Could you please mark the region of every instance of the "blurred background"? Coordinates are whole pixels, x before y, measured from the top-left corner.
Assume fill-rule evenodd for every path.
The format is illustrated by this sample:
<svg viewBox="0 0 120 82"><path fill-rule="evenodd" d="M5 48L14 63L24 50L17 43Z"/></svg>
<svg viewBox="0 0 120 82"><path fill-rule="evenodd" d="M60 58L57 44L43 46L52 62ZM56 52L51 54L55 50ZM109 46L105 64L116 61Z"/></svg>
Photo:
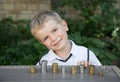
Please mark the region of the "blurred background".
<svg viewBox="0 0 120 82"><path fill-rule="evenodd" d="M69 33L68 31L69 37L70 39L74 40L77 44L82 45L87 47L94 52L99 59L103 65L116 65L120 68L120 0L0 0L0 65L35 65L44 54L48 52L48 49L46 48L42 45L35 39L33 37L30 32L30 22L33 16L39 12L43 10L53 10L57 12L61 15L61 17L67 21L69 28Z"/></svg>

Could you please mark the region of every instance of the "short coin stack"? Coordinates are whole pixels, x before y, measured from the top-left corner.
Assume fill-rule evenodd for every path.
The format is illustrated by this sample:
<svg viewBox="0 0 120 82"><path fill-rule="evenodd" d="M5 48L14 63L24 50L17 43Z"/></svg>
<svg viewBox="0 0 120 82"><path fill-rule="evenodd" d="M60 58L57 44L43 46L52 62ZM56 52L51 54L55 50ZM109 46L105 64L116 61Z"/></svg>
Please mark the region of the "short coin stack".
<svg viewBox="0 0 120 82"><path fill-rule="evenodd" d="M75 66L71 66L71 74L73 75L77 74L77 67Z"/></svg>
<svg viewBox="0 0 120 82"><path fill-rule="evenodd" d="M37 70L36 67L32 66L30 68L30 73L32 74L36 73Z"/></svg>
<svg viewBox="0 0 120 82"><path fill-rule="evenodd" d="M66 67L64 66L62 66L61 69L62 74L65 74L66 72Z"/></svg>
<svg viewBox="0 0 120 82"><path fill-rule="evenodd" d="M81 64L80 67L80 74L84 74L84 68L85 68L83 64Z"/></svg>
<svg viewBox="0 0 120 82"><path fill-rule="evenodd" d="M90 65L89 68L89 75L94 75L95 73L95 66L94 65Z"/></svg>

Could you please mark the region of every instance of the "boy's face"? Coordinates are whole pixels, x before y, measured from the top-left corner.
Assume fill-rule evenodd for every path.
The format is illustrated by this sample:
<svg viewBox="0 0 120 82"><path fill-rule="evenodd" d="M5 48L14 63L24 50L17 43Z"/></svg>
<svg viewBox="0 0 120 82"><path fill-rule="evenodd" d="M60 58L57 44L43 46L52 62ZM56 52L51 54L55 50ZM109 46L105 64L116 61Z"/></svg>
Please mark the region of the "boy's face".
<svg viewBox="0 0 120 82"><path fill-rule="evenodd" d="M48 21L41 26L44 27L40 29L35 33L35 37L44 45L49 49L51 49L55 51L59 50L64 49L64 48L66 45L68 41L68 38L67 33L68 29L67 25L65 21L62 21L61 25L60 23L59 25L56 21L55 23L55 20L50 20Z"/></svg>

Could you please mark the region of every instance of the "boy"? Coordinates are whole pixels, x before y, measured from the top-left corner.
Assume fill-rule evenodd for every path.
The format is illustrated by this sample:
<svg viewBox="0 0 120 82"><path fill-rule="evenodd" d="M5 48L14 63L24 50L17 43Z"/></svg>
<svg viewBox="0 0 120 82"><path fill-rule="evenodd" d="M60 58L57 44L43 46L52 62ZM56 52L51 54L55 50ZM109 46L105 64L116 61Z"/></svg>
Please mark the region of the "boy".
<svg viewBox="0 0 120 82"><path fill-rule="evenodd" d="M52 11L42 11L32 19L31 24L31 32L34 37L42 44L46 46L49 50L49 52L42 57L40 61L41 62L42 60L46 60L48 61L48 65L52 65L52 63L58 63L58 65L75 65L84 64L86 68L89 65L87 64L92 65L90 64L94 65L101 66L101 64L93 52L89 50L85 47L77 45L71 40L68 39L67 31L69 30L67 25L66 21L61 18L56 12ZM89 61L87 60L88 58L89 60ZM36 64L39 65L39 63Z"/></svg>

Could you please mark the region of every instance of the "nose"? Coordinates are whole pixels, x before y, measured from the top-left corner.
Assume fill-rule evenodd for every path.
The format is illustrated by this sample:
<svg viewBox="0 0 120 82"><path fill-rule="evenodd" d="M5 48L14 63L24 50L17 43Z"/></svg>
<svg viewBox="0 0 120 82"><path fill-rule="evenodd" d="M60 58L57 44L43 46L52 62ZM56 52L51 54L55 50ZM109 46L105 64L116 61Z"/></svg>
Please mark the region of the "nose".
<svg viewBox="0 0 120 82"><path fill-rule="evenodd" d="M51 34L50 37L51 41L53 41L54 42L57 38L55 34Z"/></svg>

